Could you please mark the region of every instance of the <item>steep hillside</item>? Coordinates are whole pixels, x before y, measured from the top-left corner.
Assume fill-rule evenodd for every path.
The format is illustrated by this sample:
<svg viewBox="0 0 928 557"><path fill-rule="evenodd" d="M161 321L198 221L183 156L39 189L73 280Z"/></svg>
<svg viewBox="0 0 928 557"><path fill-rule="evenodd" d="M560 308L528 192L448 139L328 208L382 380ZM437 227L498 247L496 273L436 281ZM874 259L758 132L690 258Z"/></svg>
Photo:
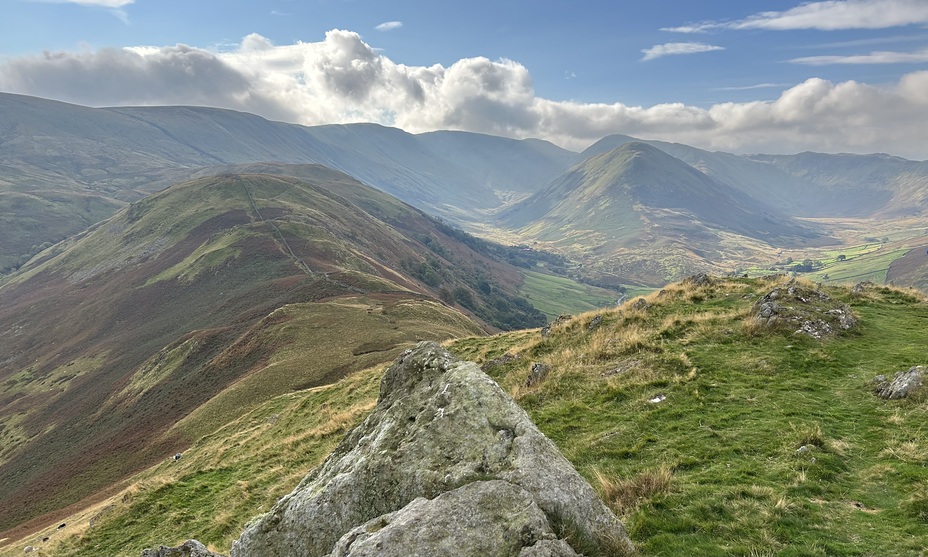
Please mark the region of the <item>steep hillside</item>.
<svg viewBox="0 0 928 557"><path fill-rule="evenodd" d="M645 143L628 142L613 150L590 158L568 171L544 189L502 213L499 220L503 226L518 229L524 234L559 246L587 251L594 258L635 259L617 271L623 276L655 285L694 270L723 262L726 236L739 236L767 245L792 246L812 244L825 240L822 234L793 220L774 208L716 181L681 161ZM675 258L673 262L654 261L653 255L663 250L663 257ZM640 266L644 260L651 260L647 266Z"/></svg>
<svg viewBox="0 0 928 557"><path fill-rule="evenodd" d="M449 348L459 356L476 361L513 396L622 519L641 555L920 555L928 544L927 521L926 387L906 399L886 400L876 396L874 378L925 364L927 304L923 296L885 287L825 288L780 277L728 280L697 277L622 307L563 319L546 331L530 330L453 341ZM58 522L29 538L0 548L0 555L20 555L25 544L51 555L135 555L144 547L195 537L224 552L246 523L269 507L327 454L351 427L362 422L375 406L383 366L355 374L331 385L281 395L196 441L178 462L167 460L145 471L110 499L67 519L67 528L57 531ZM759 317L770 299L778 303L781 321Z"/></svg>
<svg viewBox="0 0 928 557"><path fill-rule="evenodd" d="M510 196L534 193L554 176L584 159L581 155L558 147L546 141L531 139L519 141L517 150L511 139L457 131L437 131L422 134L418 136L428 144L432 151L445 158L456 161L464 170L473 176L473 180L484 184L496 192L501 201L505 201Z"/></svg>
<svg viewBox="0 0 928 557"><path fill-rule="evenodd" d="M928 252L926 252L926 246L928 246L928 240L917 248L909 250L905 255L891 263L888 270L886 280L895 284L912 287L924 291L928 291Z"/></svg>
<svg viewBox="0 0 928 557"><path fill-rule="evenodd" d="M916 162L884 154L862 155L840 154L801 153L788 156L754 155L749 159L771 165L812 186L807 190L813 194L809 204L813 207L806 216L829 216L838 215L836 209L843 210L843 216L865 216L885 218L910 216L922 214L928 200L928 162Z"/></svg>
<svg viewBox="0 0 928 557"><path fill-rule="evenodd" d="M469 133L413 135L397 129L367 124L308 127L269 121L258 116L226 110L197 107L130 107L95 109L30 97L0 93L0 213L5 214L7 231L0 240L0 272L19 266L45 242L54 242L114 213L125 201L133 201L186 178L201 167L260 162L315 163L337 169L429 212L458 220L474 219L480 211L494 208L511 197L531 190L551 175L573 164L576 155L541 140L521 141Z"/></svg>
<svg viewBox="0 0 928 557"><path fill-rule="evenodd" d="M172 424L195 410L206 413L198 432L208 431L269 397L295 389L324 384L393 356L403 344L422 338L446 338L483 330L474 320L497 327L538 326L546 319L517 293L522 278L517 268L469 247L465 235L384 194L324 167L303 167L300 178L254 174L218 175L182 183L127 207L111 219L43 252L0 286L0 423L3 442L0 454L0 531L68 505L183 447L194 439L180 432L166 433ZM308 373L288 363L291 351L312 355L318 365ZM253 384L246 397L219 398L232 384ZM209 411L203 410L205 402L225 399Z"/></svg>

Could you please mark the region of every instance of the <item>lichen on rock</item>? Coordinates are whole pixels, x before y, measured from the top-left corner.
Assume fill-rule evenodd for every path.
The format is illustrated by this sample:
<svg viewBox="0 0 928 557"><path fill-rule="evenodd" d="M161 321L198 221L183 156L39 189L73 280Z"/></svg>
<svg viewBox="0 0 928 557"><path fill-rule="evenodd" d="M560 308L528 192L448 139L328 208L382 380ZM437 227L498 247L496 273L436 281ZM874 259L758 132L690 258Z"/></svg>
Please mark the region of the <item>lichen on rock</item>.
<svg viewBox="0 0 928 557"><path fill-rule="evenodd" d="M223 557L222 555L212 552L200 542L196 540L188 540L181 545L176 547L171 547L161 546L157 549L150 548L143 550L141 557Z"/></svg>
<svg viewBox="0 0 928 557"><path fill-rule="evenodd" d="M622 524L519 406L473 363L460 361L435 343L422 343L402 356L384 373L377 407L363 423L348 434L330 456L266 514L252 522L232 548L232 557L304 557L382 555L454 555L569 556L562 542L577 545L570 552L592 555L620 555L633 549ZM507 540L496 553L488 552L485 542L496 537ZM474 528L460 528L469 521L476 521Z"/></svg>

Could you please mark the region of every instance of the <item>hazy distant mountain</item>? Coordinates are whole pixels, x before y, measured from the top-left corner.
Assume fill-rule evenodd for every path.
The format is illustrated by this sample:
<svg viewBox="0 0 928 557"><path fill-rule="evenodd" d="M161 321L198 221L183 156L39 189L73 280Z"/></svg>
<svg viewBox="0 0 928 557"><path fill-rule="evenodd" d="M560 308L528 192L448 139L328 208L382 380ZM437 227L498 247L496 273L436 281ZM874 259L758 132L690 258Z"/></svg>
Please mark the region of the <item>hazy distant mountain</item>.
<svg viewBox="0 0 928 557"><path fill-rule="evenodd" d="M0 290L0 504L0 531L73 502L130 472L173 453L192 441L184 432L167 431L176 422L233 383L256 374L264 374L247 401L216 410L223 419L261 398L332 381L352 371L392 358L403 344L422 338L443 338L481 333L487 323L509 328L543 325L544 317L516 294L522 276L517 269L476 249L480 245L411 207L338 172L317 165L287 169L302 178L261 174L222 174L178 184L125 208L112 218L48 250L5 280ZM287 363L288 346L301 341L314 360ZM306 322L298 328L286 327L287 320Z"/></svg>
<svg viewBox="0 0 928 557"><path fill-rule="evenodd" d="M823 235L810 227L799 223L777 209L713 179L689 165L644 142L623 142L617 148L590 158L566 172L548 186L500 215L502 225L563 246L581 245L592 252L603 256L634 252L639 256L665 249L664 256L672 256L674 250L695 255L691 264L677 269L682 262L664 263L664 270L655 275L661 264L651 256L651 264L634 273L635 279L653 282L655 277L675 278L700 266L696 258L718 259L724 234L735 235L762 241L770 245L797 246L822 241Z"/></svg>
<svg viewBox="0 0 928 557"><path fill-rule="evenodd" d="M920 214L925 210L928 199L928 161L917 162L882 154L867 155L804 153L793 155L738 155L722 152L712 152L677 143L645 141L651 145L683 161L718 181L759 199L789 214L804 217L844 217L899 216ZM583 152L582 156L591 156L634 140L627 136L615 135L604 138Z"/></svg>
<svg viewBox="0 0 928 557"><path fill-rule="evenodd" d="M804 216L851 216L888 217L909 216L922 214L928 206L928 161L917 162L883 154L861 155L842 154L834 155L807 152L789 156L763 155L753 155L747 158L753 161L771 165L807 185L804 191L812 193L812 199L807 211L798 213Z"/></svg>
<svg viewBox="0 0 928 557"><path fill-rule="evenodd" d="M0 212L7 232L0 242L0 269L17 265L42 243L57 241L113 213L123 202L135 200L189 176L191 171L208 166L259 162L318 163L343 172L431 213L457 220L471 219L513 197L526 192L577 161L576 154L539 140L522 141L462 132L413 135L397 129L370 124L308 127L269 121L257 116L228 110L193 107L160 107L95 109L30 97L0 93Z"/></svg>

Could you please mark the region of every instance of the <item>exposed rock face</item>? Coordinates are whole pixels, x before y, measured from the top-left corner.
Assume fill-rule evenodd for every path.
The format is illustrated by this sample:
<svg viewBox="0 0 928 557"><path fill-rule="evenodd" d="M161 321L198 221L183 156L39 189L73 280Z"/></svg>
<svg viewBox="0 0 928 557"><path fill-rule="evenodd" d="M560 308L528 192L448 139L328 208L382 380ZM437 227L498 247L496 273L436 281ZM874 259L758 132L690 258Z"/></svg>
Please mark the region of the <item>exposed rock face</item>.
<svg viewBox="0 0 928 557"><path fill-rule="evenodd" d="M162 546L157 549L145 549L142 553L141 557L223 557L222 555L209 551L203 544L196 540L189 540L180 546L171 548L171 547Z"/></svg>
<svg viewBox="0 0 928 557"><path fill-rule="evenodd" d="M301 557L389 555L520 556L574 556L579 550L589 555L620 555L632 549L623 526L583 479L513 401L473 363L459 361L435 343L421 343L390 366L383 379L377 407L365 422L349 433L329 458L268 512L249 525L232 549L232 557Z"/></svg>
<svg viewBox="0 0 928 557"><path fill-rule="evenodd" d="M885 399L900 399L908 397L910 394L922 386L922 379L925 369L923 366L915 366L906 371L901 371L896 373L892 381L886 380L885 376L878 376L876 382L877 383L876 390L877 395Z"/></svg>
<svg viewBox="0 0 928 557"><path fill-rule="evenodd" d="M839 331L848 330L856 326L857 321L849 307L844 304L837 304L824 292L796 285L788 284L784 287L777 287L754 303L754 322L764 327L791 327L796 334L803 334L819 339L833 335Z"/></svg>

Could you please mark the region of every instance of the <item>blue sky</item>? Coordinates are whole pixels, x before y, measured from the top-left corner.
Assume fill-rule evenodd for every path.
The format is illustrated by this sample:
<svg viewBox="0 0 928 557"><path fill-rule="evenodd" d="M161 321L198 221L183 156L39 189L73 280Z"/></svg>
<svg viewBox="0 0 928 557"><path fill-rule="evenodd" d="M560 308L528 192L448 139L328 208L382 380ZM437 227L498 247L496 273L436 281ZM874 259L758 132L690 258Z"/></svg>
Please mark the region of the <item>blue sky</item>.
<svg viewBox="0 0 928 557"><path fill-rule="evenodd" d="M682 0L552 2L517 0L455 2L342 0L203 1L149 0L0 0L0 90L99 106L119 104L189 104L222 106L307 125L336 122L374 121L418 132L446 127L518 137L542 137L578 150L607 133L623 133L736 152L881 151L924 160L928 154L928 65L928 0L730 1L697 2Z"/></svg>

